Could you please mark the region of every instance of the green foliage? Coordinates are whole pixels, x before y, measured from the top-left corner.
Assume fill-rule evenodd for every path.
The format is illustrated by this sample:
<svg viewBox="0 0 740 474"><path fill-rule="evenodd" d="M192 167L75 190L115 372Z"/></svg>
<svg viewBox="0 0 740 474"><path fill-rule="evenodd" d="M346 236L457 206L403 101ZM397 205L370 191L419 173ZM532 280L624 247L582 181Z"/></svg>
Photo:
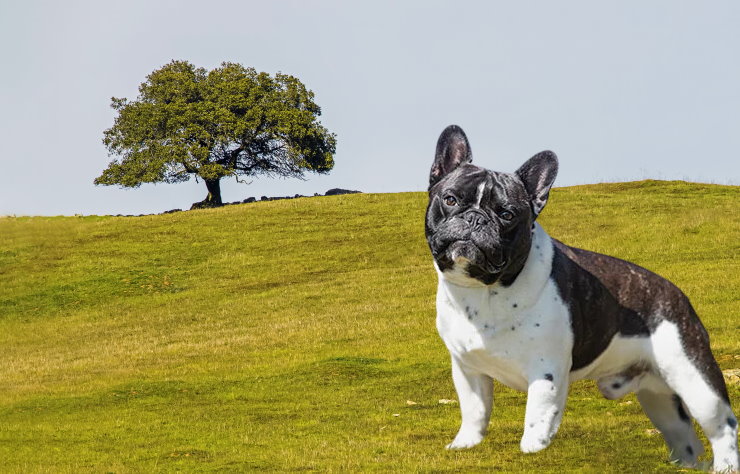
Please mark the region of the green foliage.
<svg viewBox="0 0 740 474"><path fill-rule="evenodd" d="M186 181L195 174L206 181L215 181L228 176L252 176L256 175L302 177L306 171L324 173L332 169L337 138L318 122L322 110L313 102L314 94L295 77L280 73L271 76L234 63L225 63L211 71L196 67L185 61L173 61L149 75L140 86L138 99L112 98L112 107L118 114L113 127L105 131L103 141L111 155L117 156L96 180L96 184L135 187L143 183L167 182L174 183Z"/></svg>
<svg viewBox="0 0 740 474"><path fill-rule="evenodd" d="M0 472L318 471L323 472L391 471L480 472L673 472L664 444L632 395L618 401L605 401L591 381L573 385L561 430L552 445L540 454L524 455L519 450L526 396L497 384L489 435L479 447L457 453L444 450L459 426L459 406L438 403L456 397L449 371L449 357L434 325L436 277L423 234L425 193L365 194L279 201L141 218L88 217L0 218ZM723 369L740 368L737 310L740 291L740 188L670 182L643 182L554 189L540 220L551 235L567 243L632 260L671 279L687 293L711 335L713 349ZM740 386L729 386L735 412L740 414Z"/></svg>

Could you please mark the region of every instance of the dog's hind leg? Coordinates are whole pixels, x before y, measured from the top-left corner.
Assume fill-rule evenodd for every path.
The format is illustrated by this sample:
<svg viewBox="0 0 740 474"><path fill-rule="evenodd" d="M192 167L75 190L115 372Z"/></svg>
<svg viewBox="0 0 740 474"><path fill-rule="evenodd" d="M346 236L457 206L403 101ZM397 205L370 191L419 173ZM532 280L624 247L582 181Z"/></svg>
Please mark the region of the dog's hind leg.
<svg viewBox="0 0 740 474"><path fill-rule="evenodd" d="M648 417L663 436L670 452L669 454L672 461L679 461L683 466L694 467L698 458L704 451L703 445L699 440L694 429L691 419L681 399L659 380L655 376L649 375L645 378L654 379L645 381L648 388L642 388L637 391L637 397L645 412Z"/></svg>
<svg viewBox="0 0 740 474"><path fill-rule="evenodd" d="M655 350L653 355L658 372L665 382L682 400L689 414L697 420L711 444L714 459L713 464L714 471L738 471L740 462L737 441L737 420L730 406L725 384L720 370L711 354L707 341L691 341L693 357L687 355L685 346L680 337L676 325L670 322L662 322L651 337ZM675 401L673 405L678 412L678 406Z"/></svg>

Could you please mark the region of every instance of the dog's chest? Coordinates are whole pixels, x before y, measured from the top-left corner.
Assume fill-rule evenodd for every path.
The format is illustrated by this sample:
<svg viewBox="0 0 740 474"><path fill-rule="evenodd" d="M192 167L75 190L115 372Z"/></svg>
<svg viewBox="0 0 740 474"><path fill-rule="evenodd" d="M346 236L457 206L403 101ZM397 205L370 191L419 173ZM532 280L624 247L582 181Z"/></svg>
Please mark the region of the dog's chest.
<svg viewBox="0 0 740 474"><path fill-rule="evenodd" d="M437 328L452 356L515 389L526 390L528 374L536 367L538 371L552 360L561 359L552 356L572 347L568 311L559 296L554 282L548 281L533 294L515 289L456 288L441 284L437 296Z"/></svg>

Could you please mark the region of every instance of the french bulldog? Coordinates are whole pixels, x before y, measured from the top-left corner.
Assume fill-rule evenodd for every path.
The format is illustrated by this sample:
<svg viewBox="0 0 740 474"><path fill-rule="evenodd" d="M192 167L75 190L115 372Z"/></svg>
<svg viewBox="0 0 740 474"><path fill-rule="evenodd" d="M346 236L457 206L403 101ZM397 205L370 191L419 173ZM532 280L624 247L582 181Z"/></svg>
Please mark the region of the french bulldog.
<svg viewBox="0 0 740 474"><path fill-rule="evenodd" d="M666 439L671 459L692 467L704 451L691 422L696 419L712 445L715 471L738 470L737 419L733 414L723 376L710 350L709 337L686 296L671 282L628 261L568 246L549 236L536 220L546 203L558 170L557 156L548 150L535 155L512 174L492 171L472 164L470 143L460 126L447 126L439 138L430 175L425 231L438 275L436 327L451 356L452 379L459 399L462 421L459 431L447 449L469 448L481 442L489 424L493 398L493 379L527 394L524 430L519 448L526 453L538 452L550 444L559 427L564 412L569 384L580 379L595 379L602 394L612 400L634 391L647 416Z"/></svg>

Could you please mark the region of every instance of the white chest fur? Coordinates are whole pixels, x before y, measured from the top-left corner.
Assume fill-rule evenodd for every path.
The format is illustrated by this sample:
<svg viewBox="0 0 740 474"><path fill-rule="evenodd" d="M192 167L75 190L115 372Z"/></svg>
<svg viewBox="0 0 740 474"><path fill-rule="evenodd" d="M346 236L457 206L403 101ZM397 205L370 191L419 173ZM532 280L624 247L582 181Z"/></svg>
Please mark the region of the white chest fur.
<svg viewBox="0 0 740 474"><path fill-rule="evenodd" d="M553 242L540 226L536 224L530 254L523 270L511 286L505 287L499 284L485 286L473 279L467 279L459 274L440 273L437 297L437 328L451 355L461 364L494 378L515 389L526 390L532 374L561 373L563 366L569 366L573 341L568 310L558 293L555 283L550 277L553 252Z"/></svg>

